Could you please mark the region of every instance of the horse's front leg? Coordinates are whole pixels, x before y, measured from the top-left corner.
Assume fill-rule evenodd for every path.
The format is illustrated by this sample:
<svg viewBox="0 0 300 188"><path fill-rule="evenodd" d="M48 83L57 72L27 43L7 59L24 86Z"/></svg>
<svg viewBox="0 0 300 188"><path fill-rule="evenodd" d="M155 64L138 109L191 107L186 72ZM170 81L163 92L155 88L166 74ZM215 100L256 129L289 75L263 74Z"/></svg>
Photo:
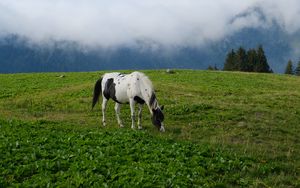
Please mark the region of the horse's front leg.
<svg viewBox="0 0 300 188"><path fill-rule="evenodd" d="M138 118L138 129L142 129L141 121L142 117L142 112L143 104L139 104Z"/></svg>
<svg viewBox="0 0 300 188"><path fill-rule="evenodd" d="M120 116L120 112L121 104L117 103L115 103L115 110L118 123L120 127L124 127L124 126L121 120Z"/></svg>
<svg viewBox="0 0 300 188"><path fill-rule="evenodd" d="M107 126L106 125L105 113L108 100L104 97L103 96L102 109L102 120L103 126Z"/></svg>
<svg viewBox="0 0 300 188"><path fill-rule="evenodd" d="M134 129L135 129L135 103L134 99L130 99L129 101L130 105L131 115L132 123L131 128Z"/></svg>

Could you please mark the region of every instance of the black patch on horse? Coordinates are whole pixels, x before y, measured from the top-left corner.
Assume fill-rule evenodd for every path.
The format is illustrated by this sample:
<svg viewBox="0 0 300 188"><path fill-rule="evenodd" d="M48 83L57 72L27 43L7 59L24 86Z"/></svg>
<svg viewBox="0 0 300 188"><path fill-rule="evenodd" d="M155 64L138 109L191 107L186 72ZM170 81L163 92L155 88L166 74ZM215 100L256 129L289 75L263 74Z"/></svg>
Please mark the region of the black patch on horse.
<svg viewBox="0 0 300 188"><path fill-rule="evenodd" d="M142 104L146 103L145 102L143 99L138 96L135 96L134 99L137 103Z"/></svg>
<svg viewBox="0 0 300 188"><path fill-rule="evenodd" d="M117 99L115 93L116 95L116 88L115 90L116 83L115 85L114 80L115 79L111 78L109 79L108 79L105 85L105 88L103 92L104 97L108 100L110 99L108 98L112 98L115 102L120 103Z"/></svg>
<svg viewBox="0 0 300 188"><path fill-rule="evenodd" d="M152 119L152 121L153 125L154 125L158 128L162 127L161 126L161 124L164 120L164 116L161 110L159 108L157 109L153 109L152 112L153 110L153 115L151 119Z"/></svg>
<svg viewBox="0 0 300 188"><path fill-rule="evenodd" d="M149 103L150 106L152 106L155 101L156 97L154 93L152 93Z"/></svg>

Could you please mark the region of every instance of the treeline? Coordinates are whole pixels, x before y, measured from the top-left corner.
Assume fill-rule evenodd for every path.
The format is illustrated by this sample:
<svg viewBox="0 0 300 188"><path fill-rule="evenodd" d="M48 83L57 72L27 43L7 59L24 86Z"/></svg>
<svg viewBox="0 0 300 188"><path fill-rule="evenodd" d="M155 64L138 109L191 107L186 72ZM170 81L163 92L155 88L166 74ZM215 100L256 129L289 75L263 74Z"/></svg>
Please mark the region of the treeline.
<svg viewBox="0 0 300 188"><path fill-rule="evenodd" d="M289 60L286 67L285 72L285 74L288 74L300 76L300 61L298 61L298 63L295 69L294 68L292 60Z"/></svg>
<svg viewBox="0 0 300 188"><path fill-rule="evenodd" d="M259 45L257 49L250 49L247 51L242 47L241 47L236 51L233 49L227 54L223 70L228 71L236 71L253 72L257 72L272 73L273 72L269 65L262 46L263 45Z"/></svg>

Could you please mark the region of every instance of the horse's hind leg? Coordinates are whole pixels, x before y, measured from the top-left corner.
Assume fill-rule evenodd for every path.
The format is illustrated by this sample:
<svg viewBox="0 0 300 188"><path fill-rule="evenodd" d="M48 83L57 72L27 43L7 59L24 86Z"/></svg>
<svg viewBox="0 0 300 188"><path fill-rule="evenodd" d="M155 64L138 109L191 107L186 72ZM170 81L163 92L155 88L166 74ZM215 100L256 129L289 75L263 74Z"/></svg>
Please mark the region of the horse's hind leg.
<svg viewBox="0 0 300 188"><path fill-rule="evenodd" d="M142 112L143 104L139 104L138 118L138 129L142 129L141 121L142 117Z"/></svg>
<svg viewBox="0 0 300 188"><path fill-rule="evenodd" d="M117 103L115 103L115 110L118 123L120 127L124 127L124 126L120 118L120 112L121 104Z"/></svg>
<svg viewBox="0 0 300 188"><path fill-rule="evenodd" d="M108 100L104 97L103 96L102 109L102 120L103 126L106 126L105 112Z"/></svg>

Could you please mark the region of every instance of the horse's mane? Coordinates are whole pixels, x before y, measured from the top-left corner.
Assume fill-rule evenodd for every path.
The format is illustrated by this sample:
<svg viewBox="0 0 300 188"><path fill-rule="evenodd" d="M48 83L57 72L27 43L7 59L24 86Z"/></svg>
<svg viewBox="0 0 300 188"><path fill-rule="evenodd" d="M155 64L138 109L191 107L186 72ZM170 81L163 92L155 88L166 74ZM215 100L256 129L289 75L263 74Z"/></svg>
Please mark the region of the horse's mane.
<svg viewBox="0 0 300 188"><path fill-rule="evenodd" d="M147 97L148 95L147 101L146 101L149 106L149 108L152 114L152 109L155 109L157 107L158 103L156 99L154 88L150 79L144 74L140 72L137 73L139 74L137 74L141 81L142 82L140 86L142 90L142 92L145 92L146 94Z"/></svg>

